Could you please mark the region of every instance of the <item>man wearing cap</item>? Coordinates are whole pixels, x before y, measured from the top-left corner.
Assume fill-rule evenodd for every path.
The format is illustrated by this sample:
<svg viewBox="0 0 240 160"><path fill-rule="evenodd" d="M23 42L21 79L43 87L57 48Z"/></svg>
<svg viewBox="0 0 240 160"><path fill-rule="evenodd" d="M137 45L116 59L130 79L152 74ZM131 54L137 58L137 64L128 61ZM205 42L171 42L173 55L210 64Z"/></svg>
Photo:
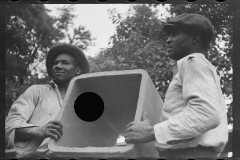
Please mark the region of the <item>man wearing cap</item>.
<svg viewBox="0 0 240 160"><path fill-rule="evenodd" d="M214 40L214 31L211 22L203 16L196 14L181 14L168 21L163 28L164 31L169 34L167 42L168 46L168 54L170 58L177 61L177 68L166 94L161 116L160 119L160 123L151 126L151 125L146 114L144 113L142 122L132 122L128 124L125 133L126 143L145 143L156 140L156 148L159 152L159 157L219 157L225 146L228 140L228 134L227 111L220 85L219 78L213 66L205 57L205 55L209 49L211 41Z"/></svg>
<svg viewBox="0 0 240 160"><path fill-rule="evenodd" d="M13 104L6 119L5 127L6 135L10 140L19 156L40 156L45 155L49 153L48 148L48 143L51 138L55 140L59 140L62 135L62 125L60 121L56 121L55 119L59 112L63 102L64 97L68 87L70 80L76 76L90 72L89 71L89 65L87 60L83 52L78 48L72 45L68 44L60 44L55 46L50 49L47 55L46 62L46 66L48 74L53 80L49 84L45 85L33 85L28 88Z"/></svg>

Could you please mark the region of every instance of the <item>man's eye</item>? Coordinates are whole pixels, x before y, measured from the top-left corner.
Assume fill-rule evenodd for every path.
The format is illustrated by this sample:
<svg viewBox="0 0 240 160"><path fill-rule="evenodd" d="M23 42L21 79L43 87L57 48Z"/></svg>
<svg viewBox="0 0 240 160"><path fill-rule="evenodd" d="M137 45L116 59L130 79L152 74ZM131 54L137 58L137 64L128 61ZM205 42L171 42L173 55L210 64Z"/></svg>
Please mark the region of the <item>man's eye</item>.
<svg viewBox="0 0 240 160"><path fill-rule="evenodd" d="M61 62L64 64L70 64L70 62L66 61Z"/></svg>
<svg viewBox="0 0 240 160"><path fill-rule="evenodd" d="M178 31L174 32L172 32L171 31L170 36L175 36L179 34L181 32L176 32Z"/></svg>
<svg viewBox="0 0 240 160"><path fill-rule="evenodd" d="M177 32L174 32L170 35L172 36L176 36L177 34Z"/></svg>

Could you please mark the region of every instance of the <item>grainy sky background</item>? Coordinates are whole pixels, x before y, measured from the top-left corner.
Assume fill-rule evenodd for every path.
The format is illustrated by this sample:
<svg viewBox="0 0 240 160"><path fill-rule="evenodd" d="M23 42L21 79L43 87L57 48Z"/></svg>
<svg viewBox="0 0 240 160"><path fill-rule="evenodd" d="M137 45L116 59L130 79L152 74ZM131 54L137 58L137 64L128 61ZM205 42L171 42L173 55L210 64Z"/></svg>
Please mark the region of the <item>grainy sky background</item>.
<svg viewBox="0 0 240 160"><path fill-rule="evenodd" d="M127 12L131 5L129 4L78 4L74 5L74 15L75 13L76 17L74 20L74 26L76 27L80 25L81 25L85 26L87 30L89 30L92 34L92 36L96 39L95 44L95 46L89 47L89 49L84 52L85 54L89 56L93 56L97 54L102 49L100 48L104 48L108 47L108 43L110 36L112 36L113 35L115 31L115 27L108 13L108 9L113 9L115 8L117 12L124 14L127 14ZM62 7L67 5L65 4L45 4L46 8L50 9L51 10L50 15L56 16L59 14L56 9L57 8ZM166 12L165 8L160 5L157 8L157 9L159 13L159 17Z"/></svg>

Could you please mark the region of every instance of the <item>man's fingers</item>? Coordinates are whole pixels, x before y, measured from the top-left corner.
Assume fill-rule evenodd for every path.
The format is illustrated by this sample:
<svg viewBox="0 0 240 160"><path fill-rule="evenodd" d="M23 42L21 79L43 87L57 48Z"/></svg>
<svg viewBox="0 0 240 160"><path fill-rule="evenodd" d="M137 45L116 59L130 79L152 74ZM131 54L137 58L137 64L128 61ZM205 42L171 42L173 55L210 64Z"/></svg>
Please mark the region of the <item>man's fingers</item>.
<svg viewBox="0 0 240 160"><path fill-rule="evenodd" d="M55 129L52 129L52 130L58 137L60 139L62 135L62 132Z"/></svg>
<svg viewBox="0 0 240 160"><path fill-rule="evenodd" d="M129 144L130 142L131 144L131 139L129 138L125 138L125 142Z"/></svg>
<svg viewBox="0 0 240 160"><path fill-rule="evenodd" d="M59 126L62 128L63 126L61 122L59 121L51 121L48 123Z"/></svg>
<svg viewBox="0 0 240 160"><path fill-rule="evenodd" d="M125 133L129 132L133 131L132 127L130 127L126 129L124 133L127 134Z"/></svg>
<svg viewBox="0 0 240 160"><path fill-rule="evenodd" d="M56 125L52 125L48 128L50 129L54 129L58 131L58 133L59 131L62 136L63 133L62 128L60 126Z"/></svg>
<svg viewBox="0 0 240 160"><path fill-rule="evenodd" d="M145 112L144 111L143 117L143 121L148 119L147 113Z"/></svg>
<svg viewBox="0 0 240 160"><path fill-rule="evenodd" d="M129 144L130 143L135 143L135 139L134 138L129 136L130 137L125 138L125 142Z"/></svg>
<svg viewBox="0 0 240 160"><path fill-rule="evenodd" d="M128 128L134 124L134 122L131 122L125 127Z"/></svg>
<svg viewBox="0 0 240 160"><path fill-rule="evenodd" d="M62 133L63 135L62 126L57 123L59 122L55 123L51 123L53 122L52 120L50 124L49 122L46 127L47 130L55 129L56 130L62 135Z"/></svg>
<svg viewBox="0 0 240 160"><path fill-rule="evenodd" d="M49 137L55 140L55 141L59 140L58 136L53 133L49 132L48 131L47 137Z"/></svg>
<svg viewBox="0 0 240 160"><path fill-rule="evenodd" d="M125 139L126 144L127 143L131 143L131 138L129 133L125 133L124 135Z"/></svg>
<svg viewBox="0 0 240 160"><path fill-rule="evenodd" d="M57 139L60 139L62 135L58 130L54 129L49 129L49 132L47 133L51 133L49 135L51 136L53 133L54 137L57 137Z"/></svg>

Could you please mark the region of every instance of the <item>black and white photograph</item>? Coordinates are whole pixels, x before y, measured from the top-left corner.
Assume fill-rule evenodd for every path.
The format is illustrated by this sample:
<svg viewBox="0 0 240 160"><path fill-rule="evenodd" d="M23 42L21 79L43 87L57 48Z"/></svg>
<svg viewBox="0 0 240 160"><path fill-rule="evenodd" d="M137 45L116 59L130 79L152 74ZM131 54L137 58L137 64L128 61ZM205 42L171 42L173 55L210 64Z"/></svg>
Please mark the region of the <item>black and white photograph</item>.
<svg viewBox="0 0 240 160"><path fill-rule="evenodd" d="M235 87L240 85L235 71L240 70L239 56L240 48L237 44L239 37L239 32L237 28L239 24L240 5L232 3L144 3L107 3L85 4L70 3L62 4L40 3L12 3L5 4L4 36L5 52L5 81L4 88L5 106L3 114L5 122L5 158L79 158L84 157L107 158L208 158L221 159L235 157L240 154L236 148L240 131L240 125L239 102L236 97L240 93Z"/></svg>

